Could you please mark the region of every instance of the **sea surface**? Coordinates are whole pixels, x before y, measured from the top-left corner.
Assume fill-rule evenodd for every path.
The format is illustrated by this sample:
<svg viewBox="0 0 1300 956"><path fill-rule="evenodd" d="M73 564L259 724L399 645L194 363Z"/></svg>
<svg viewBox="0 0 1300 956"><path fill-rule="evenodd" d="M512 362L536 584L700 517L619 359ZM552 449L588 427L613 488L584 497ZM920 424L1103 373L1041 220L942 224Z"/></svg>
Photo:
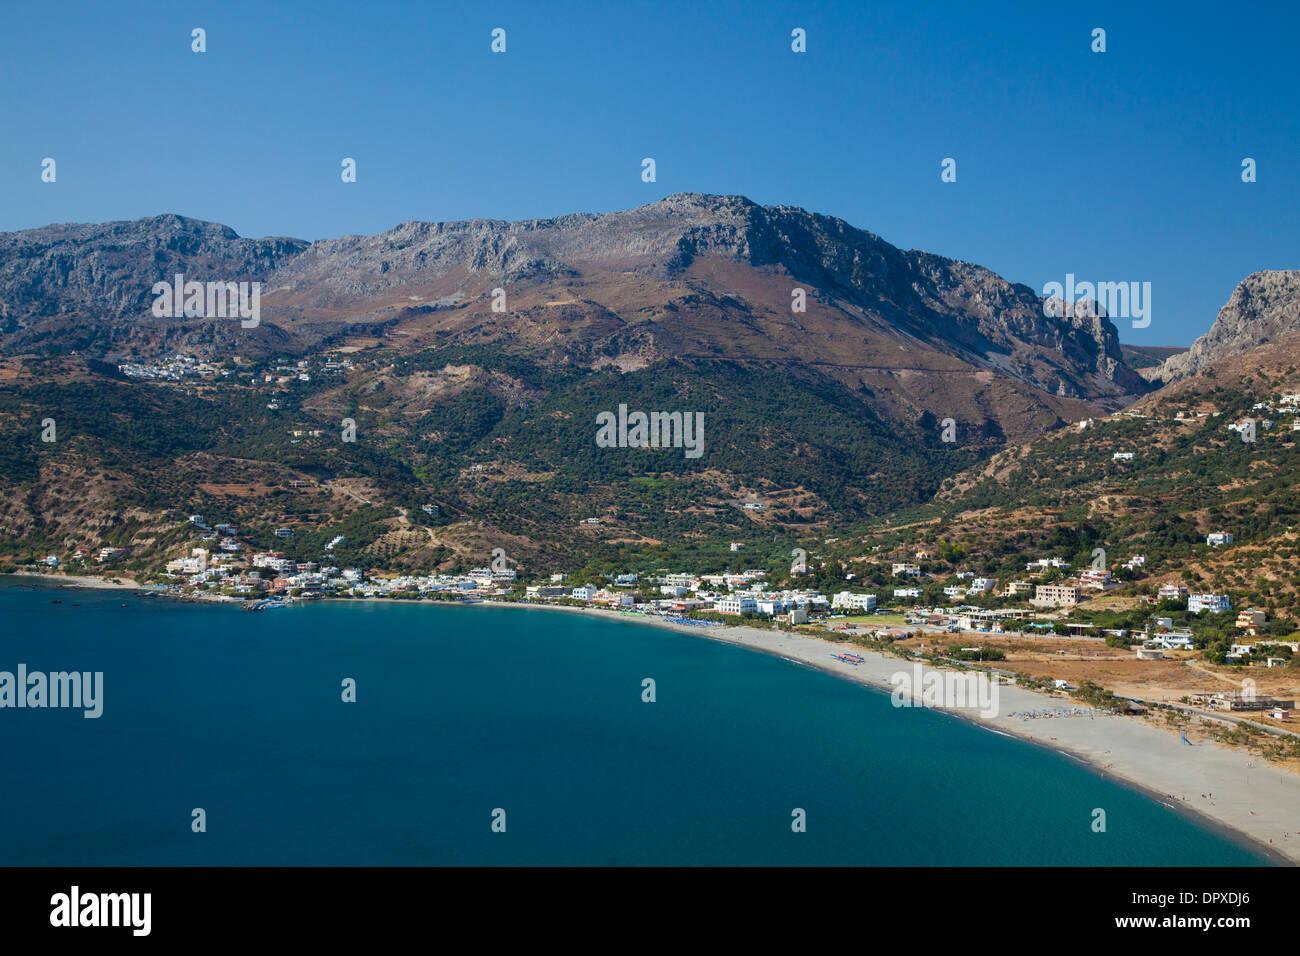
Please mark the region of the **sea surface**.
<svg viewBox="0 0 1300 956"><path fill-rule="evenodd" d="M770 864L775 865L1262 865L1264 856L1062 756L931 710L893 708L887 695L763 653L634 623L535 609L378 602L325 602L261 611L9 580L0 584L0 671L103 671L103 715L89 720L78 710L0 708L0 865ZM1106 832L1092 832L1093 808L1106 810ZM655 702L642 701L644 678L655 680ZM346 678L356 681L356 702L342 701ZM196 807L206 814L206 832L191 829ZM796 810L805 811L806 832L792 830ZM493 831L494 811L504 811L505 832Z"/></svg>

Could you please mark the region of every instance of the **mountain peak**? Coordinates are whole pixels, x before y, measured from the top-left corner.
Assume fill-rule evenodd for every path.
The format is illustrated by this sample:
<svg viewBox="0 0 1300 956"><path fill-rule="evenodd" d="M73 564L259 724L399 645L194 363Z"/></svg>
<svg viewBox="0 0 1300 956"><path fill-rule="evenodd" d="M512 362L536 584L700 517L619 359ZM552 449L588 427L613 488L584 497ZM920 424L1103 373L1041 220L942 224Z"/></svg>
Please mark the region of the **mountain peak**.
<svg viewBox="0 0 1300 956"><path fill-rule="evenodd" d="M760 207L757 203L742 195L729 195L687 192L678 192L638 208L696 209L712 212L731 211L746 211Z"/></svg>
<svg viewBox="0 0 1300 956"><path fill-rule="evenodd" d="M1216 360L1240 354L1294 332L1300 331L1300 270L1262 270L1250 274L1239 283L1219 313L1209 331L1194 342L1190 350L1167 359L1160 369L1159 377L1168 383L1197 373L1201 367Z"/></svg>
<svg viewBox="0 0 1300 956"><path fill-rule="evenodd" d="M236 239L241 238L234 229L227 225L180 215L175 213L164 213L136 220L109 224L115 226L127 226L147 230L172 231L196 234L208 234L217 235L227 239Z"/></svg>

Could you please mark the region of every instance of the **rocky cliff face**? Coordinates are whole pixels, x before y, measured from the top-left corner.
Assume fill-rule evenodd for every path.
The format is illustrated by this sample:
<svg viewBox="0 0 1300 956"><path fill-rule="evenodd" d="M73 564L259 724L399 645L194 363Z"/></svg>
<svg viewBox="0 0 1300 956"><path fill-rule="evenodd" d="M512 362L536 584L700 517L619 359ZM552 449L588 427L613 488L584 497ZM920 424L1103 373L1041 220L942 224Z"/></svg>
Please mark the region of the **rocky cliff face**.
<svg viewBox="0 0 1300 956"><path fill-rule="evenodd" d="M241 239L231 228L170 214L128 222L54 225L15 233L0 233L0 350L10 353L27 350L56 352L107 350L132 324L149 316L153 284L182 272L189 278L251 281L268 274L310 245L300 239Z"/></svg>
<svg viewBox="0 0 1300 956"><path fill-rule="evenodd" d="M1196 373L1203 367L1214 361L1243 353L1300 330L1300 270L1274 270L1252 273L1238 285L1206 334L1197 339L1188 352L1168 358L1160 368L1159 377L1168 383Z"/></svg>
<svg viewBox="0 0 1300 956"><path fill-rule="evenodd" d="M926 390L951 394L954 388L900 383L914 373L970 377L964 392L986 390L987 375L1069 400L1122 403L1149 387L1122 360L1115 326L1093 316L1047 317L1035 292L975 265L896 246L840 220L791 207L762 207L742 197L680 194L632 210L524 221L407 222L377 236L351 236L309 243L293 239L242 239L227 227L171 216L93 226L57 226L0 236L0 351L84 351L109 357L183 347L195 350L306 351L350 334L395 332L406 349L458 342L512 342L512 347L548 350L569 360L628 365L684 354L823 364L852 387L913 390L912 407ZM150 288L178 272L198 281L261 281L262 326L246 331L221 320L152 318ZM489 308L493 288L507 288L511 305L504 315ZM807 290L807 312L790 309L794 288ZM981 401L996 416L996 395L988 393Z"/></svg>

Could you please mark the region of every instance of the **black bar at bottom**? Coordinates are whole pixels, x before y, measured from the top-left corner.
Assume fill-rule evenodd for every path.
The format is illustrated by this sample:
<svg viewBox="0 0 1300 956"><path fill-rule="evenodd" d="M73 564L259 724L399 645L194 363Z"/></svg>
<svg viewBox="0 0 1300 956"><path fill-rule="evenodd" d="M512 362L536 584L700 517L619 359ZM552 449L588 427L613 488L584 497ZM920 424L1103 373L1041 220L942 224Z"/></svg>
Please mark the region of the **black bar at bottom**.
<svg viewBox="0 0 1300 956"><path fill-rule="evenodd" d="M1295 869L908 869L655 869L625 870L565 869L281 868L0 868L0 921L6 941L39 938L43 941L158 940L168 943L285 940L336 945L461 926L499 936L561 931L567 939L593 938L612 929L664 939L669 931L723 933L733 942L752 935L762 943L782 925L807 930L808 920L839 920L921 942L931 935L980 928L1019 935L1047 931L1072 940L1125 939L1185 941L1192 934L1227 944L1289 929L1300 878Z"/></svg>

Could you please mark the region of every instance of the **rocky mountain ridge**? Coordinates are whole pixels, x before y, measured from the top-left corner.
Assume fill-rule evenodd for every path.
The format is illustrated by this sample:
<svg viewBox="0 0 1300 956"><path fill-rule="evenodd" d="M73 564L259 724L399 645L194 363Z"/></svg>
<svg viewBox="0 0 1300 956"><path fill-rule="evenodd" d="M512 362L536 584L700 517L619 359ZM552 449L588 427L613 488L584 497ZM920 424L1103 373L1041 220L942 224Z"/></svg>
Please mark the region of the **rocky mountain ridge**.
<svg viewBox="0 0 1300 956"><path fill-rule="evenodd" d="M530 306L529 292L545 290L544 303L576 297L579 310L612 321L575 339L608 351L641 352L646 342L647 321L605 303L610 285L640 283L645 306L689 314L703 291L727 318L744 321L755 305L753 293L733 294L726 281L691 282L708 263L723 262L786 281L776 302L769 288L759 294L765 311L782 317L785 338L801 338L787 296L797 286L834 312L837 323L883 333L907 347L911 339L975 366L1063 397L1122 399L1143 392L1143 382L1123 364L1114 327L1104 317L1045 318L1038 297L1026 286L1009 283L987 269L927 253L904 251L840 220L787 206L763 207L742 197L680 194L632 210L523 221L408 222L375 236L348 236L311 243L289 238L243 239L227 227L171 215L100 225L63 225L0 235L0 349L8 353L82 350L111 358L179 347L305 350L342 335L447 306L475 312L501 286ZM212 320L157 320L149 312L152 285L180 273L191 279L262 282L262 328L244 333ZM513 324L496 320L495 338L523 333L530 317L512 306ZM531 340L557 338L545 320ZM556 293L582 287L596 294L578 297ZM661 338L665 318L655 315Z"/></svg>
<svg viewBox="0 0 1300 956"><path fill-rule="evenodd" d="M1252 273L1240 282L1218 314L1210 330L1195 341L1188 352L1170 357L1160 367L1156 375L1165 382L1172 382L1196 373L1203 367L1217 360L1244 353L1300 330L1300 270L1268 270Z"/></svg>

